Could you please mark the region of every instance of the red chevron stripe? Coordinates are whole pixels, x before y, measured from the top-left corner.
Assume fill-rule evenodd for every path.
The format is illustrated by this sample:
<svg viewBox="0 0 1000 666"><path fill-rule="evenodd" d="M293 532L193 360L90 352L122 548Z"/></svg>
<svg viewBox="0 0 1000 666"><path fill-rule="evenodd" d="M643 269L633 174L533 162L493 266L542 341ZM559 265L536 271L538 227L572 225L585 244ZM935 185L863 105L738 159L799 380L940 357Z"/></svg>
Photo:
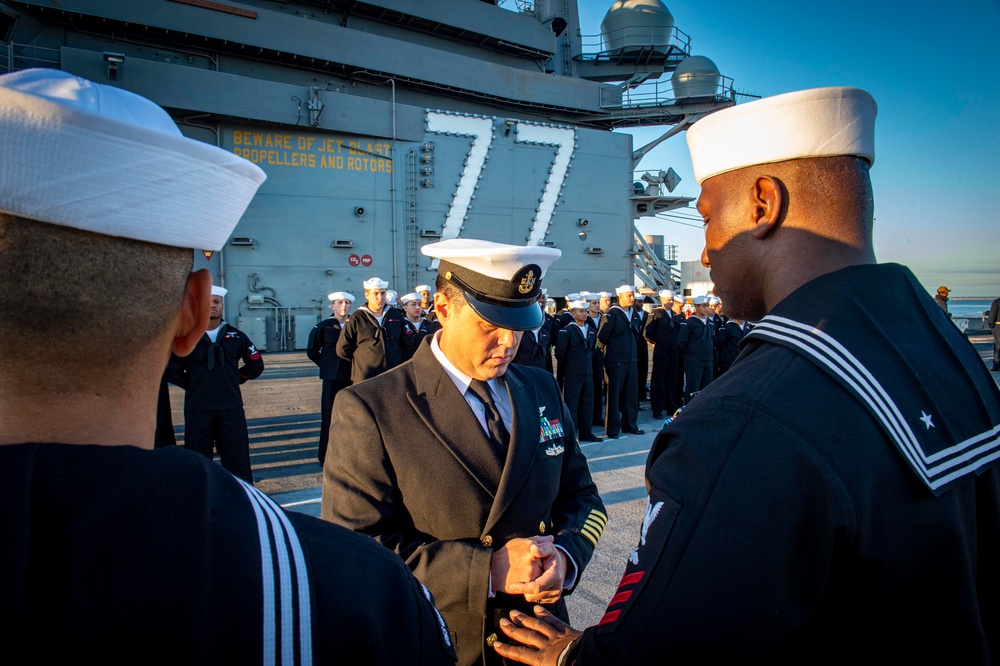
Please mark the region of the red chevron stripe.
<svg viewBox="0 0 1000 666"><path fill-rule="evenodd" d="M599 626L616 621L621 613L620 609L615 610L606 612L602 619L599 621Z"/></svg>

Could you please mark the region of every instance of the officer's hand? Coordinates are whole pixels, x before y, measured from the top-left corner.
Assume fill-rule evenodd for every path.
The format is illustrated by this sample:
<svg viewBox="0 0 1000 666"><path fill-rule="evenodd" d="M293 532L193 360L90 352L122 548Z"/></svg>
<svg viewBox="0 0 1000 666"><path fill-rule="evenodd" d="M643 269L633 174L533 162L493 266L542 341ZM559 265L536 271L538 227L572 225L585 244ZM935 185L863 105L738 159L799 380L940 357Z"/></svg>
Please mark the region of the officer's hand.
<svg viewBox="0 0 1000 666"><path fill-rule="evenodd" d="M533 581L544 574L546 558L551 557L556 550L553 544L553 537L514 538L493 553L490 570L491 584L494 591L514 594L513 586Z"/></svg>
<svg viewBox="0 0 1000 666"><path fill-rule="evenodd" d="M542 570L541 574L532 581L512 585L512 593L523 594L528 602L546 604L556 603L561 596L568 569L567 554L553 545L549 548L538 548L538 553L541 558Z"/></svg>
<svg viewBox="0 0 1000 666"><path fill-rule="evenodd" d="M540 606L535 606L533 610L535 614L534 618L517 611L510 611L511 620L502 619L500 623L501 631L517 643L495 642L493 647L502 657L534 666L554 666L560 663L560 655L572 645L582 634L557 618Z"/></svg>

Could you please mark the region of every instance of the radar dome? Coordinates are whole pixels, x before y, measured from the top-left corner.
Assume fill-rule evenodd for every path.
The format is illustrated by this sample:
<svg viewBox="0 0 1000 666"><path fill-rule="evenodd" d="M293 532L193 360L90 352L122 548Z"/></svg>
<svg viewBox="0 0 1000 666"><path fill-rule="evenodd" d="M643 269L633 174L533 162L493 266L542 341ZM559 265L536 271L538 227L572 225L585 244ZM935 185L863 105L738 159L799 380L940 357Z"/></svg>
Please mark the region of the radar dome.
<svg viewBox="0 0 1000 666"><path fill-rule="evenodd" d="M672 86L675 98L680 99L711 96L718 94L721 83L721 75L718 68L712 60L703 56L690 56L677 65L671 77Z"/></svg>
<svg viewBox="0 0 1000 666"><path fill-rule="evenodd" d="M664 53L668 50L674 26L674 18L661 0L618 0L610 8L601 24L601 29L606 51L620 53L648 50Z"/></svg>

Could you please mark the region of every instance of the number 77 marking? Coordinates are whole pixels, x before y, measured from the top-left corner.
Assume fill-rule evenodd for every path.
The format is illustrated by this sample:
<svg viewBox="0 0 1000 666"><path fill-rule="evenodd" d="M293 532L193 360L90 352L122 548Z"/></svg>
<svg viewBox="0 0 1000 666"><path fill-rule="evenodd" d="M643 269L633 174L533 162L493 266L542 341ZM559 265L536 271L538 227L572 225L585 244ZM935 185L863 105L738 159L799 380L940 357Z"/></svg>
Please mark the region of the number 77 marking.
<svg viewBox="0 0 1000 666"><path fill-rule="evenodd" d="M541 245L545 238L567 174L570 160L575 149L575 133L573 129L518 122L516 126L517 142L554 146L556 151L546 179L527 241L526 245Z"/></svg>
<svg viewBox="0 0 1000 666"><path fill-rule="evenodd" d="M478 182L482 177L488 152L492 143L494 118L462 116L430 111L427 116L427 130L436 133L450 133L473 138L462 173L442 229L441 240L459 238L463 223L467 216ZM537 205L532 226L526 239L526 245L541 245L547 232L565 180L570 160L575 149L575 130L517 121L515 126L516 142L556 147L556 151ZM434 259L429 267L435 270L440 260Z"/></svg>

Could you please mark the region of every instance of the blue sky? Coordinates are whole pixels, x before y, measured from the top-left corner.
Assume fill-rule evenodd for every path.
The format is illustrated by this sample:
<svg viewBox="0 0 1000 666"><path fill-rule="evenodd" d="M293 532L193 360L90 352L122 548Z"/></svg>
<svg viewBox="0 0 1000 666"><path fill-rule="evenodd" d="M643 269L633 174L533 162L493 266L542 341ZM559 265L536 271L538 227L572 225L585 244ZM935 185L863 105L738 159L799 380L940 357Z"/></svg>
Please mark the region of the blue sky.
<svg viewBox="0 0 1000 666"><path fill-rule="evenodd" d="M776 0L763 5L732 0L705 2L670 0L665 2L679 29L691 36L692 54L712 58L723 75L732 78L737 90L764 96L819 86L848 85L864 88L874 96L880 109L876 123L876 159L872 172L876 203L875 244L879 261L907 264L929 291L944 283L953 290L952 296L1000 297L1000 48L1000 0L963 0L953 3L867 1L848 0L837 4ZM704 240L700 222L693 210L678 221L644 220L639 227L645 233L664 234L666 244L678 245L678 260L697 260ZM683 133L653 150L638 167L643 172L672 167L684 179L673 194L696 197L698 193ZM582 33L595 35L613 0L579 0ZM632 130L636 149L657 137L666 127Z"/></svg>

